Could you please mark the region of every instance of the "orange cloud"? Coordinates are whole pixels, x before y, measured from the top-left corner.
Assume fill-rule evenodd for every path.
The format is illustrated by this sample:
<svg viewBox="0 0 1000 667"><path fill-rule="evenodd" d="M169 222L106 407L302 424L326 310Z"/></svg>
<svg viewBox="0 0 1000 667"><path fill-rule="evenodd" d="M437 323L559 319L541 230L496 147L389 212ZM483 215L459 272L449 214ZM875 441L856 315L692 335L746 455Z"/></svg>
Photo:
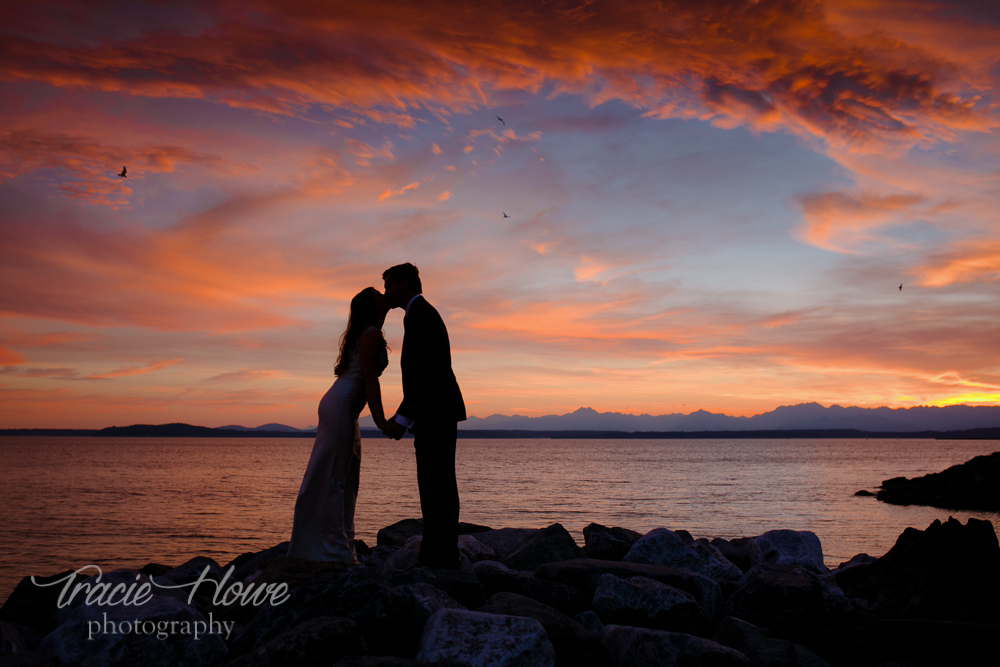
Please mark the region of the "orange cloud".
<svg viewBox="0 0 1000 667"><path fill-rule="evenodd" d="M870 230L895 222L902 222L911 216L914 208L925 201L924 196L904 194L881 195L867 194L853 195L841 192L831 192L804 196L800 199L806 224L796 232L803 241L827 250L842 251L869 239Z"/></svg>
<svg viewBox="0 0 1000 667"><path fill-rule="evenodd" d="M246 10L227 7L210 11L215 23L196 34L151 29L141 36L70 45L45 39L33 31L8 36L2 77L9 81L44 81L54 86L96 89L135 96L197 98L281 115L300 115L316 104L343 109L377 122L413 128L415 111L466 111L491 102L488 90L538 91L548 84L554 92L580 95L594 105L616 98L658 117L703 118L723 126L746 125L762 131L784 130L866 150L885 142L906 144L945 138L955 131L988 130L998 125L975 88L992 84L983 74L985 57L996 55L997 27L977 25L976 49L955 47L959 28L970 23L952 18L931 3L907 3L909 26L897 19L894 35L871 29L870 15L898 15L899 2L867 3L867 16L857 3L791 1L778 3L596 2L579 11L561 6L511 5L498 17L492 6L458 7L453 0L438 0L410 7L394 2L261 2ZM936 51L937 40L947 40L947 49Z"/></svg>
<svg viewBox="0 0 1000 667"><path fill-rule="evenodd" d="M923 285L930 287L942 287L955 283L968 283L978 281L994 281L1000 278L1000 241L989 239L981 239L960 244L930 258L927 263L916 270Z"/></svg>
<svg viewBox="0 0 1000 667"><path fill-rule="evenodd" d="M382 201L391 197L398 196L409 190L418 188L421 184L418 182L413 182L398 189L387 189L378 196L378 200Z"/></svg>
<svg viewBox="0 0 1000 667"><path fill-rule="evenodd" d="M164 368L171 366L180 361L180 359L174 359L163 361L157 361L142 367L134 366L121 368L105 373L86 376L80 379L110 379L120 377L139 375L158 371Z"/></svg>

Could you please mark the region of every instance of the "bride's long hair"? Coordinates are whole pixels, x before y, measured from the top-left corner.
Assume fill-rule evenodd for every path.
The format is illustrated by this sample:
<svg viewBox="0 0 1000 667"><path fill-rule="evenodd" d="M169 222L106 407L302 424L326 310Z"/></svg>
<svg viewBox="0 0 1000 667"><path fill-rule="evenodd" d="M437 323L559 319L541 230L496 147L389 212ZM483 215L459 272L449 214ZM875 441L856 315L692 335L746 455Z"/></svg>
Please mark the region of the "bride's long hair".
<svg viewBox="0 0 1000 667"><path fill-rule="evenodd" d="M375 299L378 292L374 287L368 287L363 290L352 299L347 327L341 337L338 357L334 372L338 377L348 370L350 362L351 352L358 343L362 332L369 326L375 326L379 329L378 312Z"/></svg>

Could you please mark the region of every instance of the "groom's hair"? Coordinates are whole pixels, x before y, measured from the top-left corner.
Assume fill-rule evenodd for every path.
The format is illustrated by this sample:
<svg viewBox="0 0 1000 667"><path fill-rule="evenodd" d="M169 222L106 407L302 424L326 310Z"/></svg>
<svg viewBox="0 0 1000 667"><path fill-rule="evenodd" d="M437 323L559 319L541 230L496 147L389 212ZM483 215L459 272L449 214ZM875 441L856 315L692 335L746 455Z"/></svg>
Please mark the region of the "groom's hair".
<svg viewBox="0 0 1000 667"><path fill-rule="evenodd" d="M382 276L383 280L388 278L397 283L405 283L411 291L417 294L422 293L422 288L417 267L410 263L406 263L393 266L383 272Z"/></svg>

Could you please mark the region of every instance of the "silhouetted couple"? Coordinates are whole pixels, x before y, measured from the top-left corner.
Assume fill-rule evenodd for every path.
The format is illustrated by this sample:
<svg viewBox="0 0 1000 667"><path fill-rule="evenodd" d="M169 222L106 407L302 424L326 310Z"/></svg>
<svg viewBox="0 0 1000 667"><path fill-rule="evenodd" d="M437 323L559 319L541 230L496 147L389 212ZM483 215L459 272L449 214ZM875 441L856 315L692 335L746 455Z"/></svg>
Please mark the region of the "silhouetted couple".
<svg viewBox="0 0 1000 667"><path fill-rule="evenodd" d="M417 267L408 263L390 267L383 274L385 294L370 286L352 298L347 328L342 336L333 385L320 401L316 438L295 505L293 526L288 558L358 565L354 544L354 515L359 482L361 442L358 418L366 403L377 426L389 437L398 441L408 430L413 433L420 501L423 518L423 536L417 565L438 568L459 568L458 546L459 497L455 472L457 422L466 419L465 405L451 365L450 345L446 327L439 313L424 299ZM379 377L388 364L388 348L381 329L388 311L394 308L405 308L403 342L400 361L404 397L394 416L385 419Z"/></svg>

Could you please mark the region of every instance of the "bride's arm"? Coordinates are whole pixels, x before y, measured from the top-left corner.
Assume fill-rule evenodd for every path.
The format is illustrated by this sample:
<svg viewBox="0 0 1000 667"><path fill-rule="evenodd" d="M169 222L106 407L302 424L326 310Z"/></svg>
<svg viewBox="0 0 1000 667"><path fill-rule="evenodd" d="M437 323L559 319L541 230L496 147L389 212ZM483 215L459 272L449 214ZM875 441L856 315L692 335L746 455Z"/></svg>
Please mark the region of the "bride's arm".
<svg viewBox="0 0 1000 667"><path fill-rule="evenodd" d="M362 334L361 343L361 356L362 370L366 387L367 403L376 426L381 429L386 423L382 401L379 377L380 370L378 366L382 351L385 349L385 343L380 332L374 329L368 329Z"/></svg>

